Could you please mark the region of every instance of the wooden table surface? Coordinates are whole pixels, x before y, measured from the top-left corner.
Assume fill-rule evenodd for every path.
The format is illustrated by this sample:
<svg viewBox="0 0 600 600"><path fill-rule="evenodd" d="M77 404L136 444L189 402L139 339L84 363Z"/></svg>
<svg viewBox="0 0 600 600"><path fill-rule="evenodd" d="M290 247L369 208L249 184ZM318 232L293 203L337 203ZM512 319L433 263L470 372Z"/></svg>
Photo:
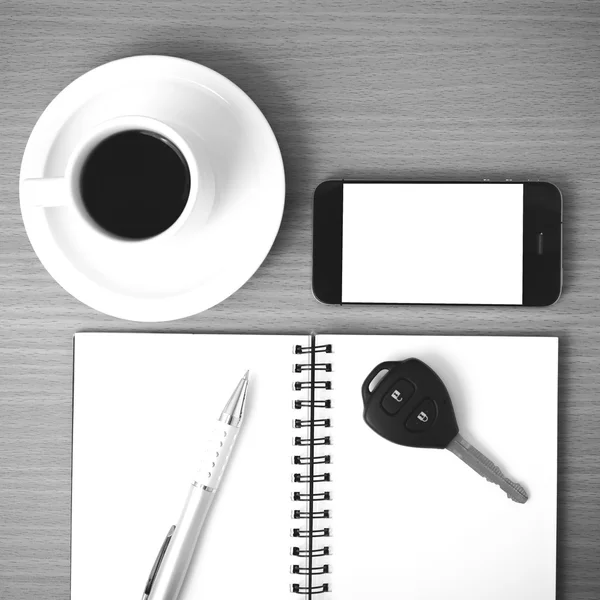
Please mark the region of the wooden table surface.
<svg viewBox="0 0 600 600"><path fill-rule="evenodd" d="M600 599L600 311L600 204L597 192L600 185L600 2L567 0L434 1L307 1L97 0L1 0L0 11L0 599L9 600L28 598L63 599L69 595L70 445L71 430L71 337L78 330L130 330L218 332L326 332L442 334L543 334L560 336L560 415L558 596L568 600ZM49 276L33 253L21 222L17 189L20 159L30 131L45 106L68 83L92 67L117 58L139 54L168 54L194 60L220 72L242 87L264 111L281 145L287 176L286 207L281 230L270 255L251 281L216 308L182 321L151 326L120 321L94 312L67 294ZM340 176L409 179L541 178L554 182L564 191L564 293L557 305L543 309L483 307L331 307L318 304L310 294L312 190L323 179Z"/></svg>

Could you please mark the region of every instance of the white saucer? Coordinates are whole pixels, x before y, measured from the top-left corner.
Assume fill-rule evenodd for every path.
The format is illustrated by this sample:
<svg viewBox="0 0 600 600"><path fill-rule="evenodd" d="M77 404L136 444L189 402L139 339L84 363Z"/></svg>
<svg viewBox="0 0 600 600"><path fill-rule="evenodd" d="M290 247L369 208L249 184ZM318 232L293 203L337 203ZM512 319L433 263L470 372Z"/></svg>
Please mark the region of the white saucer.
<svg viewBox="0 0 600 600"><path fill-rule="evenodd" d="M111 62L86 73L68 86L51 102L35 125L26 147L21 166L20 179L63 175L68 156L85 131L110 118L127 114L138 114L159 119L166 114L177 119L205 141L215 177L216 192L214 206L208 221L199 234L186 244L169 244L151 252L129 253L117 262L107 253L96 252L86 246L86 240L72 226L69 208L45 208L21 205L22 217L32 246L46 269L66 291L94 309L119 318L149 322L174 320L201 312L224 300L248 280L266 257L278 232L284 207L285 183L282 157L275 137L263 114L243 91L223 76L197 63L166 56L137 56Z"/></svg>

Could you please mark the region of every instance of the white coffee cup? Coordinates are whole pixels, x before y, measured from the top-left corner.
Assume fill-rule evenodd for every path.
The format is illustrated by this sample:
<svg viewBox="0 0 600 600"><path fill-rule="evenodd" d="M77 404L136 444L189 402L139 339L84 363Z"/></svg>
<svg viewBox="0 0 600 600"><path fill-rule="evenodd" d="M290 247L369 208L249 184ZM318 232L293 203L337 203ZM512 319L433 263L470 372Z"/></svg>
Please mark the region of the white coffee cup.
<svg viewBox="0 0 600 600"><path fill-rule="evenodd" d="M106 121L91 129L74 148L69 156L63 176L25 179L21 181L20 195L26 204L44 209L52 210L60 208L72 210L79 226L89 230L90 234L110 239L116 244L141 245L156 244L176 234L180 237L197 234L208 218L213 206L215 191L214 174L200 139L179 124L168 124L153 118L135 115L116 117ZM80 181L82 168L91 152L105 139L115 134L133 130L151 132L170 141L179 151L187 163L190 177L189 194L183 211L173 224L160 233L150 238L140 239L121 238L112 234L101 227L88 213L83 203L80 191Z"/></svg>

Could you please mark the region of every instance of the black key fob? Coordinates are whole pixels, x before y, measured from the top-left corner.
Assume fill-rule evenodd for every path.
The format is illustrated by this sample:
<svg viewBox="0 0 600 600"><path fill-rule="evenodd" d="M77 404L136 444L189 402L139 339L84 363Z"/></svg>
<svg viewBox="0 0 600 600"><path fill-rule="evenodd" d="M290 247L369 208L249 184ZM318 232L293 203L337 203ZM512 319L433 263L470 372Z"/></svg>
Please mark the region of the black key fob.
<svg viewBox="0 0 600 600"><path fill-rule="evenodd" d="M450 397L444 384L437 374L426 364L414 357L402 361L381 363L371 371L362 386L362 394L364 405L363 419L374 431L389 441L402 445L415 447L446 448L459 431ZM384 371L388 371L375 384L371 386L375 378Z"/></svg>

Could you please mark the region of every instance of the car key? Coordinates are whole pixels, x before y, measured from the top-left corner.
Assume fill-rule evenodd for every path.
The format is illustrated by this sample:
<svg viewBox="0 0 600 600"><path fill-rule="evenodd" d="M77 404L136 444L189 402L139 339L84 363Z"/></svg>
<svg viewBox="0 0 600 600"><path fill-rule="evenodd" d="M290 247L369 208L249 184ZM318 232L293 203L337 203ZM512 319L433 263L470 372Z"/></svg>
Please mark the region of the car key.
<svg viewBox="0 0 600 600"><path fill-rule="evenodd" d="M448 449L487 480L498 485L514 502L525 503L528 498L526 490L520 485L508 479L496 465L460 435L449 393L439 376L426 364L414 357L401 361L380 363L368 376L361 387L364 405L364 420L379 435L396 444L414 447Z"/></svg>

